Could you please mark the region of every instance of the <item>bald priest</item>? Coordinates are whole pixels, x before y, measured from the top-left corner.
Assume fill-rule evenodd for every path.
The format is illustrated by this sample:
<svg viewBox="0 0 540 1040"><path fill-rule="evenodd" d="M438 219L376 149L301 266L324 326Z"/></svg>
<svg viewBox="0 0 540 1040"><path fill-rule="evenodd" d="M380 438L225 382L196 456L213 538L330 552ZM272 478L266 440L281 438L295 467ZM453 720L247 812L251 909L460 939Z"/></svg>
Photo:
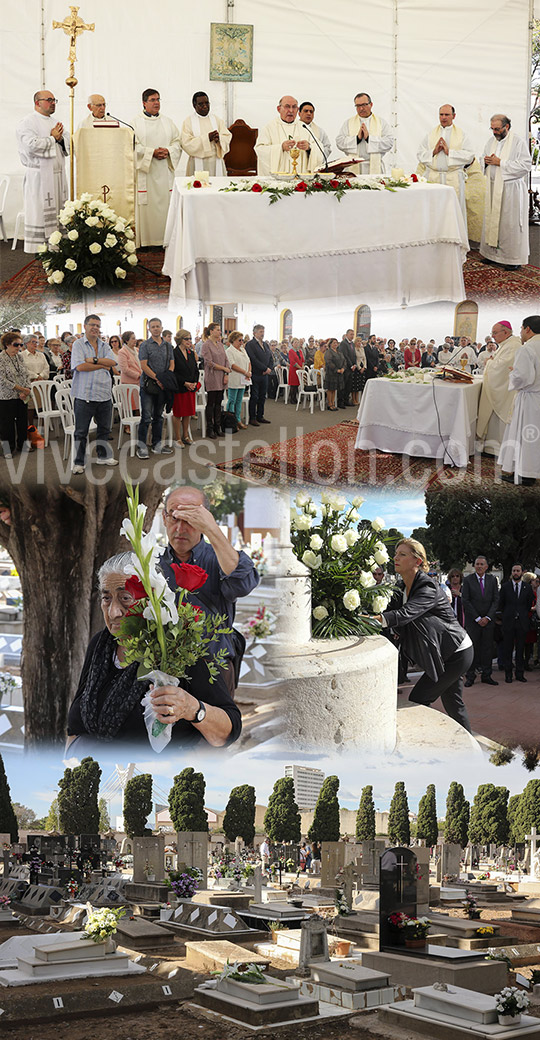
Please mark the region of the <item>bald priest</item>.
<svg viewBox="0 0 540 1040"><path fill-rule="evenodd" d="M297 161L297 172L301 174L315 171L324 161L318 149L314 145L309 134L298 119L298 102L293 96L283 96L277 106L278 116L265 126L259 134L255 147L258 160L258 175L267 176L277 173L293 173L293 164L290 153L295 146L299 149L300 155Z"/></svg>

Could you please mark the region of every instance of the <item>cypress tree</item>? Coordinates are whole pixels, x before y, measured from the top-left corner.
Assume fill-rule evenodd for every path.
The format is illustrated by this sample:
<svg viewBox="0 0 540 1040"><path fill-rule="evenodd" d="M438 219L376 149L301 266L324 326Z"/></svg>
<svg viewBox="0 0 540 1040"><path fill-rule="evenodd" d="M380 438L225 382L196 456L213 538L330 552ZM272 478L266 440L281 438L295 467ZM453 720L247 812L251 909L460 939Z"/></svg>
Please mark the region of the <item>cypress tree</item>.
<svg viewBox="0 0 540 1040"><path fill-rule="evenodd" d="M376 833L375 812L375 808L373 800L373 787L369 785L363 788L356 818L356 837L358 841L371 840L375 838Z"/></svg>
<svg viewBox="0 0 540 1040"><path fill-rule="evenodd" d="M18 824L11 800L10 789L6 774L2 756L0 754L0 831L5 834L10 833L11 842L18 842Z"/></svg>
<svg viewBox="0 0 540 1040"><path fill-rule="evenodd" d="M335 776L329 776L324 781L316 804L313 822L308 832L309 841L339 841L340 835L340 813L337 795L339 787L339 778Z"/></svg>
<svg viewBox="0 0 540 1040"><path fill-rule="evenodd" d="M417 825L417 838L426 841L426 846L431 847L437 845L438 833L438 826L436 804L436 792L434 784L429 784L425 794L420 798Z"/></svg>
<svg viewBox="0 0 540 1040"><path fill-rule="evenodd" d="M410 830L409 811L407 795L404 782L398 781L395 785L395 791L391 802L388 821L388 833L390 841L394 844L408 846L410 843Z"/></svg>
<svg viewBox="0 0 540 1040"><path fill-rule="evenodd" d="M510 801L512 805L512 824L513 840L524 843L526 834L530 832L530 827L534 826L540 834L540 779L531 779L520 796L515 796ZM510 804L508 815L510 821ZM517 805L514 799L518 798Z"/></svg>
<svg viewBox="0 0 540 1040"><path fill-rule="evenodd" d="M152 809L152 774L142 774L131 778L127 783L124 794L124 805L123 814L125 831L129 838L142 836L153 833L146 827L147 819Z"/></svg>
<svg viewBox="0 0 540 1040"><path fill-rule="evenodd" d="M490 783L479 786L471 809L469 831L469 840L476 844L486 844L490 843L501 844L506 843L508 836L508 814L507 810L509 793L508 789Z"/></svg>
<svg viewBox="0 0 540 1040"><path fill-rule="evenodd" d="M275 782L264 819L264 828L271 842L299 842L301 835L301 820L294 794L294 782L292 777L282 777Z"/></svg>
<svg viewBox="0 0 540 1040"><path fill-rule="evenodd" d="M88 756L81 760L80 765L72 769L67 768L59 781L58 806L60 825L60 830L66 834L99 834L99 813L98 798L101 769L97 761Z"/></svg>
<svg viewBox="0 0 540 1040"><path fill-rule="evenodd" d="M237 837L241 837L247 845L252 846L255 834L255 810L256 800L255 787L245 784L231 789L223 821L223 828L228 841L233 842Z"/></svg>
<svg viewBox="0 0 540 1040"><path fill-rule="evenodd" d="M205 780L202 773L197 773L192 767L188 767L175 777L168 797L171 819L177 831L197 832L208 831L208 821L204 806L205 794Z"/></svg>
<svg viewBox="0 0 540 1040"><path fill-rule="evenodd" d="M463 847L467 846L470 810L469 802L465 799L463 785L452 780L448 793L446 805L446 814L444 832L444 839L447 844L459 844Z"/></svg>

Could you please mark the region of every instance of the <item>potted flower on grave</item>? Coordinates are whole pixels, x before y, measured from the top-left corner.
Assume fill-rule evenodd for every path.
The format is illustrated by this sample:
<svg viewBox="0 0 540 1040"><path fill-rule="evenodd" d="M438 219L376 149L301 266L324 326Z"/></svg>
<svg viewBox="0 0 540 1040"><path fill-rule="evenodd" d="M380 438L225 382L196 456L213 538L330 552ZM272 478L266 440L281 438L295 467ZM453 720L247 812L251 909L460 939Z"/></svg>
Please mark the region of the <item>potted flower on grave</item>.
<svg viewBox="0 0 540 1040"><path fill-rule="evenodd" d="M485 937L494 936L495 932L494 928L490 926L483 927L477 928L475 932L476 936L481 937Z"/></svg>
<svg viewBox="0 0 540 1040"><path fill-rule="evenodd" d="M281 922L277 921L269 921L269 928L272 935L272 941L275 943L277 940L277 935L278 931L284 930L288 930L287 925Z"/></svg>
<svg viewBox="0 0 540 1040"><path fill-rule="evenodd" d="M397 911L388 916L388 922L390 930L393 934L393 941L399 945L404 944L405 938L405 928L409 918L405 913Z"/></svg>
<svg viewBox="0 0 540 1040"><path fill-rule="evenodd" d="M498 1015L498 1021L500 1025L517 1026L520 1022L522 1013L529 1007L530 1001L528 995L515 987L505 987L501 992L495 995L496 1006Z"/></svg>
<svg viewBox="0 0 540 1040"><path fill-rule="evenodd" d="M403 915L405 920L402 926L404 934L404 938L405 946L409 948L421 948L425 946L430 926L430 920L426 917L418 918L407 915Z"/></svg>
<svg viewBox="0 0 540 1040"><path fill-rule="evenodd" d="M109 908L94 909L91 904L87 904L87 914L82 939L105 944L105 954L114 953L116 948L116 943L112 937L117 932L118 920L126 914L126 910L122 908L115 909Z"/></svg>
<svg viewBox="0 0 540 1040"><path fill-rule="evenodd" d="M201 876L200 871L196 868L187 868L183 871L170 871L166 881L167 886L170 888L177 900L191 900L195 892L199 887Z"/></svg>
<svg viewBox="0 0 540 1040"><path fill-rule="evenodd" d="M465 900L462 901L465 908L465 915L471 920L480 919L481 915L481 911L479 910L477 902L473 895L467 890Z"/></svg>

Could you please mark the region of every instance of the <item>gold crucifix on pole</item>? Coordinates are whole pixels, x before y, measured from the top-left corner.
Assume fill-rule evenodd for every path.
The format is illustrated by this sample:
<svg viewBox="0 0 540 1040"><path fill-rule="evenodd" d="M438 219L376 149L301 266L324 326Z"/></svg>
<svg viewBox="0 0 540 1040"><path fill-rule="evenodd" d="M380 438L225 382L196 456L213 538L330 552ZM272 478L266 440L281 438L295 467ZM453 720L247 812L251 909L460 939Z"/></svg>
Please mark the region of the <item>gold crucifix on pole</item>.
<svg viewBox="0 0 540 1040"><path fill-rule="evenodd" d="M66 79L66 84L70 89L70 199L74 199L74 157L72 144L74 128L74 89L78 82L74 72L74 66L77 59L76 52L77 37L85 31L94 31L95 23L87 24L78 15L79 7L70 6L70 15L67 15L63 22L53 20L52 25L53 29L62 29L70 38L68 60L70 67L69 75Z"/></svg>

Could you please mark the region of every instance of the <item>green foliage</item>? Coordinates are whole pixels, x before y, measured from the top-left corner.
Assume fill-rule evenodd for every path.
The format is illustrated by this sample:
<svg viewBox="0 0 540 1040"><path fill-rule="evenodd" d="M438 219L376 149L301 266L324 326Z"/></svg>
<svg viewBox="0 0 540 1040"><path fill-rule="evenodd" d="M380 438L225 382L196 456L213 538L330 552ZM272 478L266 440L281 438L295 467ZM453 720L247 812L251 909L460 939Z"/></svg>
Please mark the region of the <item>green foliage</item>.
<svg viewBox="0 0 540 1040"><path fill-rule="evenodd" d="M208 821L204 806L205 796L205 781L203 773L197 773L192 767L188 767L175 777L168 797L171 819L176 831L193 831L200 832L208 830Z"/></svg>
<svg viewBox="0 0 540 1040"><path fill-rule="evenodd" d="M143 836L152 832L146 826L147 819L152 809L152 774L142 774L133 777L127 782L124 794L124 805L123 814L125 831L130 838Z"/></svg>
<svg viewBox="0 0 540 1040"><path fill-rule="evenodd" d="M47 318L47 312L45 308L38 303L29 300L27 301L23 300L15 303L0 303L0 335L14 328L23 329L30 326L41 325L45 325Z"/></svg>
<svg viewBox="0 0 540 1040"><path fill-rule="evenodd" d="M59 831L59 818L58 799L56 796L52 801L45 823L45 830L50 831Z"/></svg>
<svg viewBox="0 0 540 1040"><path fill-rule="evenodd" d="M13 802L12 805L18 824L20 830L30 829L34 826L37 815L34 811L28 807L17 802Z"/></svg>
<svg viewBox="0 0 540 1040"><path fill-rule="evenodd" d="M357 813L356 820L356 839L359 841L374 839L376 834L376 825L375 808L373 798L373 789L372 785L368 785L363 788Z"/></svg>
<svg viewBox="0 0 540 1040"><path fill-rule="evenodd" d="M61 832L69 834L97 834L99 826L98 792L101 775L101 769L98 763L89 756L81 760L80 765L72 769L67 768L59 782L58 806Z"/></svg>
<svg viewBox="0 0 540 1040"><path fill-rule="evenodd" d="M463 785L452 780L448 793L446 805L446 814L444 830L444 839L447 844L459 844L463 847L467 846L470 810L469 802L465 799Z"/></svg>
<svg viewBox="0 0 540 1040"><path fill-rule="evenodd" d="M12 842L18 842L18 822L11 799L10 793L10 789L6 774L2 756L0 754L0 832L5 833L9 833Z"/></svg>
<svg viewBox="0 0 540 1040"><path fill-rule="evenodd" d="M412 529L410 537L420 542L424 547L428 561L435 561L437 558L437 554L432 543L431 532L428 527L423 526Z"/></svg>
<svg viewBox="0 0 540 1040"><path fill-rule="evenodd" d="M179 621L175 624L169 623L163 631L164 647L160 646L155 619L143 618L143 612L147 605L147 599L140 600L130 608L130 613L122 619L116 635L124 648L124 666L140 661L139 675L143 677L148 671L159 669L181 680L201 657L205 658L210 682L214 682L220 671L227 663L227 650L223 648L212 654L212 658L206 655L208 646L222 634L231 633L227 618L220 615L208 614L190 603L182 602L182 595L178 604Z"/></svg>
<svg viewBox="0 0 540 1040"><path fill-rule="evenodd" d="M510 763L514 759L515 755L514 751L512 749L505 747L499 747L490 755L489 759L490 763L496 766L502 766Z"/></svg>
<svg viewBox="0 0 540 1040"><path fill-rule="evenodd" d="M526 834L530 832L531 827L535 826L540 834L540 779L530 779L520 796L514 796L510 801L508 809L509 822L511 826L511 838L517 842L524 842Z"/></svg>
<svg viewBox="0 0 540 1040"><path fill-rule="evenodd" d="M247 845L252 846L255 834L255 815L256 795L254 786L245 784L236 787L231 790L223 821L224 832L228 841L233 842L237 837L241 837Z"/></svg>
<svg viewBox="0 0 540 1040"><path fill-rule="evenodd" d="M521 831L520 814L520 803L522 795L517 794L510 797L508 804L508 818L509 830L508 839L510 844L516 844L524 841L525 834L525 830Z"/></svg>
<svg viewBox="0 0 540 1040"><path fill-rule="evenodd" d="M294 782L292 777L282 777L275 782L264 819L264 828L271 842L299 842L301 835L301 822L300 815L294 796Z"/></svg>
<svg viewBox="0 0 540 1040"><path fill-rule="evenodd" d="M508 839L508 815L507 811L509 794L508 789L490 783L479 786L471 809L469 831L469 841L475 844L487 844L491 843L502 844L506 843Z"/></svg>
<svg viewBox="0 0 540 1040"><path fill-rule="evenodd" d="M107 802L104 797L98 799L99 819L99 833L103 834L111 829L111 822Z"/></svg>
<svg viewBox="0 0 540 1040"><path fill-rule="evenodd" d="M404 782L399 781L395 783L395 788L390 807L388 822L388 835L392 844L407 846L410 844L410 832L408 800Z"/></svg>
<svg viewBox="0 0 540 1040"><path fill-rule="evenodd" d="M422 796L419 802L419 808L417 822L417 830L416 837L420 840L424 840L427 847L432 847L437 844L438 834L438 826L436 806L436 792L434 784L429 784L426 791L426 794Z"/></svg>
<svg viewBox="0 0 540 1040"><path fill-rule="evenodd" d="M233 514L237 516L243 511L246 491L245 486L241 483L234 483L216 478L212 483L205 485L202 489L207 497L210 511L218 523L224 522L229 514Z"/></svg>
<svg viewBox="0 0 540 1040"><path fill-rule="evenodd" d="M434 549L443 569L456 565L456 560L473 563L478 554L486 555L491 565L501 565L507 577L516 558L528 567L536 561L538 545L537 533L540 526L540 497L526 491L518 496L509 494L507 488L499 488L495 485L490 488L489 497L480 489L447 488L439 491L426 493L426 514ZM462 522L465 515L468 522Z"/></svg>
<svg viewBox="0 0 540 1040"><path fill-rule="evenodd" d="M337 793L339 789L339 778L335 776L329 776L324 781L316 804L313 822L308 831L308 840L313 841L339 841L340 835L340 814Z"/></svg>

